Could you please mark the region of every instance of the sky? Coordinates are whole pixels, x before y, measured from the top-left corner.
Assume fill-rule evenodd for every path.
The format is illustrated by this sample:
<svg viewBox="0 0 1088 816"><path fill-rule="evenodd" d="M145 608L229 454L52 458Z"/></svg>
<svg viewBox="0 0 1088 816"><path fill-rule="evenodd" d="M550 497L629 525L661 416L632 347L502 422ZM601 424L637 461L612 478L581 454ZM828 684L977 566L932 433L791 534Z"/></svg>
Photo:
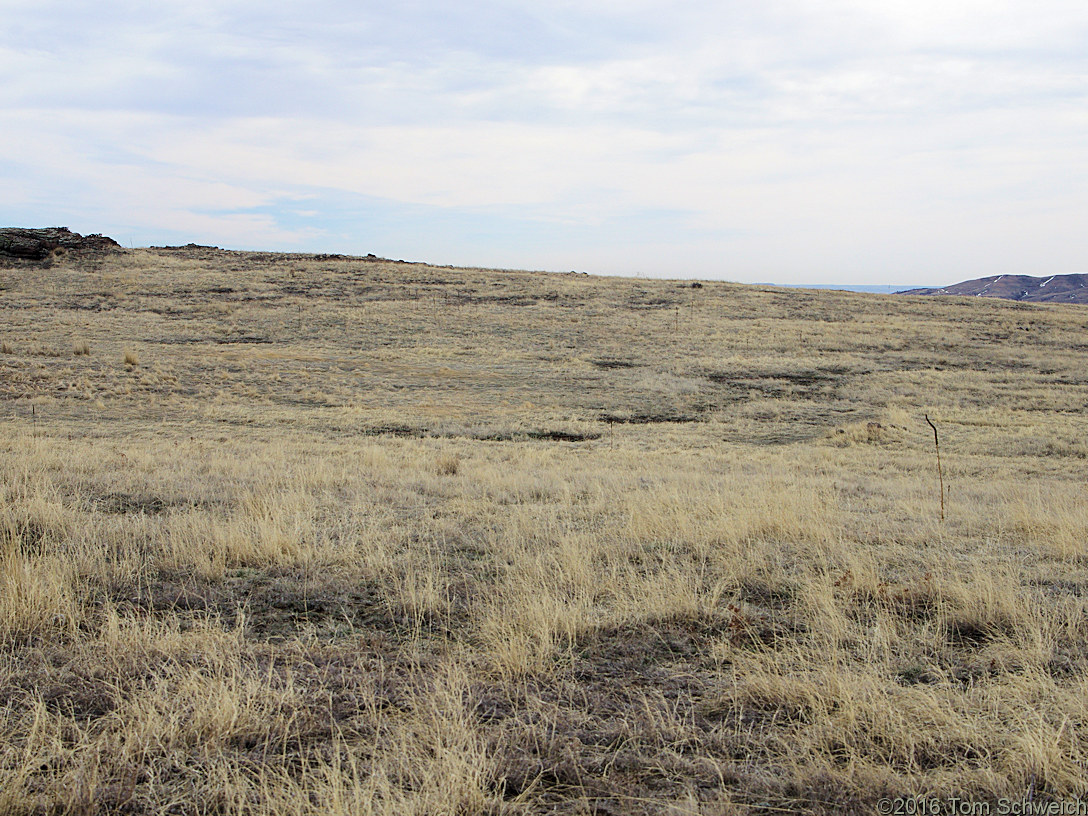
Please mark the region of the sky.
<svg viewBox="0 0 1088 816"><path fill-rule="evenodd" d="M230 248L368 254L441 264L757 282L939 285L986 275L1088 273L1088 5L1081 0L746 0L554 0L409 0L387 3L328 0L98 0L0 0L0 226L59 226L111 236L127 247L197 242Z"/></svg>

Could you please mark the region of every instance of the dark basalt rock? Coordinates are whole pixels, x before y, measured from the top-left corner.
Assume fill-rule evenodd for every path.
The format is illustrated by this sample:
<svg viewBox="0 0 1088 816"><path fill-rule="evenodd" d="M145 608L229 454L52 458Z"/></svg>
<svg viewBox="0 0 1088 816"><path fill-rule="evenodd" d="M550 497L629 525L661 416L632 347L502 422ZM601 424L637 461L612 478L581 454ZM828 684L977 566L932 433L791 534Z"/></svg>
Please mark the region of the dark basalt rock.
<svg viewBox="0 0 1088 816"><path fill-rule="evenodd" d="M52 257L69 252L107 252L121 249L120 245L111 238L98 234L83 236L64 227L51 228L0 228L0 260L44 261Z"/></svg>

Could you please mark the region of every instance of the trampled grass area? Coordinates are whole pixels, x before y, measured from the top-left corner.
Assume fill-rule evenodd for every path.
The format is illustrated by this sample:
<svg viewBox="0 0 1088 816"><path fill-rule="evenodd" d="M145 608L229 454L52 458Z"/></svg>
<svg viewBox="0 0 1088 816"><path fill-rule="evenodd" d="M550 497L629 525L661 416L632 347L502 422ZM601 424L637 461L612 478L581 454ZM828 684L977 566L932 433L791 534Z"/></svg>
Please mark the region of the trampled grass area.
<svg viewBox="0 0 1088 816"><path fill-rule="evenodd" d="M1088 315L1084 308L783 290L758 287L439 268L370 259L147 249L0 273L0 813L742 814L872 812L881 796L1048 801L1088 794L1088 498L1085 494ZM946 494L942 519L929 414L939 428Z"/></svg>

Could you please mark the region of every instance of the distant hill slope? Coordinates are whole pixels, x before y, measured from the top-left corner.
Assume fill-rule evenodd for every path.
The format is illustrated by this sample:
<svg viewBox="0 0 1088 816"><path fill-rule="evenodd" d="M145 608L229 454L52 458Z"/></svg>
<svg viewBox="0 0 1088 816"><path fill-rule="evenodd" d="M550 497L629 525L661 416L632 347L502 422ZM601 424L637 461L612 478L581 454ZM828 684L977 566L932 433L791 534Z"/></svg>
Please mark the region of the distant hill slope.
<svg viewBox="0 0 1088 816"><path fill-rule="evenodd" d="M1034 302L1088 303L1088 274L1068 274L1045 277L1038 277L1019 275L999 275L967 281L941 288L923 288L907 290L898 294L994 297L1019 301Z"/></svg>

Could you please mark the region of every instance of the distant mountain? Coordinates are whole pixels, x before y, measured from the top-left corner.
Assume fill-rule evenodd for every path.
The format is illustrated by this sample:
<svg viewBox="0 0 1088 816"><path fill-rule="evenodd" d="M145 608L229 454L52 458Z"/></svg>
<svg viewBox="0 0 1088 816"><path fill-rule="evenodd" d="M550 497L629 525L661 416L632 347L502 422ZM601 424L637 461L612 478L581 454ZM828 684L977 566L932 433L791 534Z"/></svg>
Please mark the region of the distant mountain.
<svg viewBox="0 0 1088 816"><path fill-rule="evenodd" d="M1029 302L1088 303L1088 274L1068 274L1045 277L1038 277L1018 275L1001 275L967 281L941 288L921 288L908 290L898 293L912 295L940 295L990 297Z"/></svg>

